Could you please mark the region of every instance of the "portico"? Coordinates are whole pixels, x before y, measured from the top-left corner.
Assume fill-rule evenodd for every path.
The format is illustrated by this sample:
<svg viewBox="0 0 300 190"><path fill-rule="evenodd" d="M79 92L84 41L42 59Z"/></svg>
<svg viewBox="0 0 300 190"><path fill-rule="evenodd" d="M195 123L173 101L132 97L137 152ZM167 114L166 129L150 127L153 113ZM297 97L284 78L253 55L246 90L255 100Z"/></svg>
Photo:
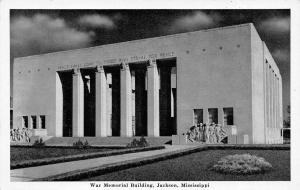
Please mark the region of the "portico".
<svg viewBox="0 0 300 190"><path fill-rule="evenodd" d="M107 66L103 66L99 65L95 67L83 68L79 68L57 73L61 76L57 88L63 88L57 95L63 97L56 100L63 100L55 104L63 104L57 107L57 112L61 112L62 116L57 118L61 120L62 127L56 126L65 130L62 136L71 136L75 137L94 136L98 137L117 136L125 137L140 136L151 136L155 137L162 136L172 136L175 127L171 121L171 109L175 113L174 100L173 93L176 88L171 89L171 72L172 68L176 68L176 58L165 60L157 60L153 59L145 61L133 63L123 63ZM173 77L177 78L175 72ZM72 84L72 89L68 86ZM72 79L72 82L68 80Z"/></svg>

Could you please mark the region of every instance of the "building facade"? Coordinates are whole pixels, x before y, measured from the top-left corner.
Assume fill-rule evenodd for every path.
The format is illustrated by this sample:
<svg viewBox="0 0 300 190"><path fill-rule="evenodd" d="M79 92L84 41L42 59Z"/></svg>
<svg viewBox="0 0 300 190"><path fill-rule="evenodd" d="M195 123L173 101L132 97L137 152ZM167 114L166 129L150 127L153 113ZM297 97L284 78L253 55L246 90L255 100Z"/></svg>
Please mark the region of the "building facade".
<svg viewBox="0 0 300 190"><path fill-rule="evenodd" d="M14 59L14 83L13 88L14 128L23 127L31 129L34 135L65 137L74 137L93 136L100 137L119 136L123 137L140 136L167 136L184 134L192 125L199 123L217 123L227 126L236 126L237 132L237 143L282 143L281 129L283 124L282 113L282 82L279 70L268 49L265 44L260 38L252 23L240 25L132 41L87 48L19 58Z"/></svg>

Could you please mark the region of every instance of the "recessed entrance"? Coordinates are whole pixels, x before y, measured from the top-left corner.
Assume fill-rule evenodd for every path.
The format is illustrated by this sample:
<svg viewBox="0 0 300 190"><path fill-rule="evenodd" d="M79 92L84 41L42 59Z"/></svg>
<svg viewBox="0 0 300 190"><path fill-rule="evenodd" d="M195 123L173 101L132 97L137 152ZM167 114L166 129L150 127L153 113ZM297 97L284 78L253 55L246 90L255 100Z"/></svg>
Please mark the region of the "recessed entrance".
<svg viewBox="0 0 300 190"><path fill-rule="evenodd" d="M147 78L146 79L147 73L147 67L146 63L137 63L135 64L131 64L130 66L132 81L132 115L133 121L132 119L133 135L136 136L147 136L147 92L146 88Z"/></svg>
<svg viewBox="0 0 300 190"><path fill-rule="evenodd" d="M81 73L83 81L84 91L84 136L95 136L95 69L81 69Z"/></svg>
<svg viewBox="0 0 300 190"><path fill-rule="evenodd" d="M107 86L106 96L107 100L106 104L107 108L107 136L120 136L120 66L109 66L104 68L106 74Z"/></svg>
<svg viewBox="0 0 300 190"><path fill-rule="evenodd" d="M168 59L164 60L159 60L157 61L159 73L160 82L159 97L159 109L160 115L159 113L160 123L160 136L170 136L173 134L177 134L176 125L176 100L176 92L177 94L176 87L176 59Z"/></svg>
<svg viewBox="0 0 300 190"><path fill-rule="evenodd" d="M58 73L60 80L61 85L61 89L58 90L63 94L57 94L58 97L57 97L59 100L61 95L62 97L62 114L62 136L67 137L71 137L72 135L72 103L73 99L72 92L73 91L72 84L72 78L73 72L71 71L65 71L63 72L58 72Z"/></svg>
<svg viewBox="0 0 300 190"><path fill-rule="evenodd" d="M152 134L151 127L157 126L157 131L155 136L170 136L177 133L176 126L176 64L176 59L165 59L156 61L155 65L157 76L148 77L151 68L153 73L153 66L149 66L149 62L129 63L125 69L119 65L105 66L101 68L83 68L74 70L62 71L57 72L56 101L56 111L57 109L56 122L62 127L56 129L56 135L60 135L65 137L78 136L96 136L96 133L102 136L148 136L148 132ZM148 114L149 109L154 107L148 101L148 97L152 98L157 95L156 102L156 112L159 116L155 125L148 125L148 117L151 118ZM151 86L152 91L148 91L148 86L152 81L156 80L156 86ZM130 122L124 125L121 121ZM123 80L126 75L126 84ZM101 109L102 104L106 109ZM95 94L98 88L99 94ZM99 101L106 101L103 104ZM121 96L123 98L121 103ZM101 134L99 131L101 127Z"/></svg>

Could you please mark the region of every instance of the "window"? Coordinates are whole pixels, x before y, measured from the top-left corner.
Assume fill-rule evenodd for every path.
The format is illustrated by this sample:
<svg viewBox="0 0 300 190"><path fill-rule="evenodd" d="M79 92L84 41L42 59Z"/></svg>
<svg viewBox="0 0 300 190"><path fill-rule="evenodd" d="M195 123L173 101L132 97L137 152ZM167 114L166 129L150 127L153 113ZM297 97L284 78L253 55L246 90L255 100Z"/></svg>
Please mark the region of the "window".
<svg viewBox="0 0 300 190"><path fill-rule="evenodd" d="M223 108L224 118L224 125L234 125L233 118L233 108Z"/></svg>
<svg viewBox="0 0 300 190"><path fill-rule="evenodd" d="M40 125L41 129L45 129L46 128L45 123L45 115L41 115L40 118Z"/></svg>
<svg viewBox="0 0 300 190"><path fill-rule="evenodd" d="M13 127L13 110L11 108L10 113L10 129L14 128Z"/></svg>
<svg viewBox="0 0 300 190"><path fill-rule="evenodd" d="M32 126L33 129L36 129L37 127L36 116L31 116Z"/></svg>
<svg viewBox="0 0 300 190"><path fill-rule="evenodd" d="M216 108L210 108L208 109L209 119L209 123L218 123L218 109Z"/></svg>
<svg viewBox="0 0 300 190"><path fill-rule="evenodd" d="M23 116L22 127L24 128L28 128L28 116Z"/></svg>
<svg viewBox="0 0 300 190"><path fill-rule="evenodd" d="M197 124L203 123L203 109L194 109L194 125L199 125Z"/></svg>

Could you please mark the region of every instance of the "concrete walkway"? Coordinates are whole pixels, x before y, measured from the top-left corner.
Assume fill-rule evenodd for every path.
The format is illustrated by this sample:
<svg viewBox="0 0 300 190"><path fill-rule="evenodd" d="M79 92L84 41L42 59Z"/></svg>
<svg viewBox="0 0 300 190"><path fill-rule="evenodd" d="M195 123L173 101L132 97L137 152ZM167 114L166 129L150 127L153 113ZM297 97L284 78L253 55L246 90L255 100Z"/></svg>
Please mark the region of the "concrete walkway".
<svg viewBox="0 0 300 190"><path fill-rule="evenodd" d="M83 160L67 162L55 164L46 165L42 166L32 167L11 170L10 175L11 173L11 181L30 181L51 176L57 175L78 170L93 168L106 165L118 163L126 161L131 161L137 159L146 158L148 157L161 155L166 153L170 153L174 152L175 153L179 151L187 151L196 147L199 147L199 145L176 145L171 146L167 145L165 149L150 151L141 152L105 157Z"/></svg>

